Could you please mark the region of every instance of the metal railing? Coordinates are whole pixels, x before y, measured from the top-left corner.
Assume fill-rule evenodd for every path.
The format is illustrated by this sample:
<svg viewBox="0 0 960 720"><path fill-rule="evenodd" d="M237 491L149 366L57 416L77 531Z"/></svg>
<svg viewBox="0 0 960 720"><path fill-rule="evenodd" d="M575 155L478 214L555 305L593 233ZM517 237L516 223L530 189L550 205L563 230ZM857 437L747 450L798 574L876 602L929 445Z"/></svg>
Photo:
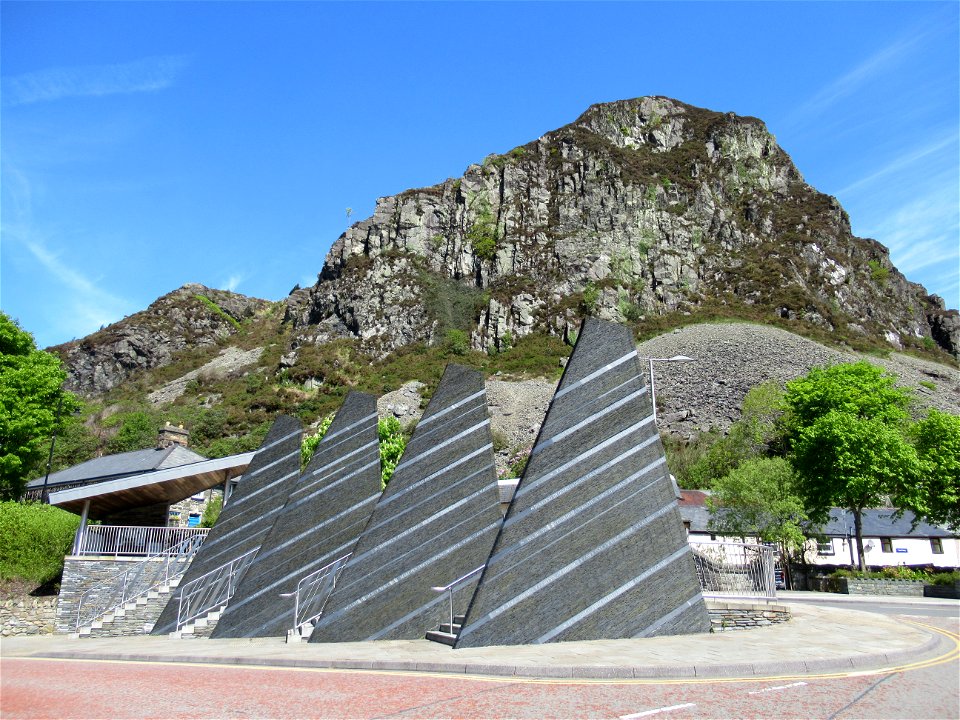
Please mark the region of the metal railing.
<svg viewBox="0 0 960 720"><path fill-rule="evenodd" d="M690 543L695 559L698 577L704 597L731 597L776 599L774 547L763 545L724 542L720 543Z"/></svg>
<svg viewBox="0 0 960 720"><path fill-rule="evenodd" d="M75 555L152 556L185 540L197 536L206 536L209 532L209 528L88 525L82 533Z"/></svg>
<svg viewBox="0 0 960 720"><path fill-rule="evenodd" d="M293 627L289 634L296 636L301 636L301 629L321 616L325 605L335 587L340 574L352 555L351 552L337 559L299 580L295 593L282 593L280 597L294 597L294 620Z"/></svg>
<svg viewBox="0 0 960 720"><path fill-rule="evenodd" d="M159 587L166 585L184 572L206 537L205 533L191 535L115 575L92 586L82 593L78 601L76 626L77 630L128 603L133 602Z"/></svg>
<svg viewBox="0 0 960 720"><path fill-rule="evenodd" d="M457 579L445 586L440 587L436 586L430 588L437 593L448 592L449 608L449 625L452 634L455 616L453 595L456 589L470 579L484 570L485 566L484 564Z"/></svg>
<svg viewBox="0 0 960 720"><path fill-rule="evenodd" d="M260 547L257 547L221 566L181 586L179 594L177 625L177 631L181 630L187 623L217 608L227 605L234 593L244 573L255 557Z"/></svg>

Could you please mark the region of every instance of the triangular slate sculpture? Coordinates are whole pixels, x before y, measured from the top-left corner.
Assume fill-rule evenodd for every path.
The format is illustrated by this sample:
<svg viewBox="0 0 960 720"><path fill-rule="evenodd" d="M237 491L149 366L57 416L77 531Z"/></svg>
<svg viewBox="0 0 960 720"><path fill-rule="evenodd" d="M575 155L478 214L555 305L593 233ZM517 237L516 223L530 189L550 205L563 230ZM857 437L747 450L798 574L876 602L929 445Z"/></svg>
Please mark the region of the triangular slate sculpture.
<svg viewBox="0 0 960 720"><path fill-rule="evenodd" d="M488 556L500 519L491 432L483 380L479 373L453 364L448 366L393 475L319 619L310 642L333 642L390 639L418 639L448 619L448 595L432 591L431 586L444 586L482 565ZM472 583L464 589L463 607L472 592Z"/></svg>
<svg viewBox="0 0 960 720"><path fill-rule="evenodd" d="M212 633L212 638L229 638L282 636L293 627L293 600L279 595L296 592L298 581L351 552L370 517L380 493L381 478L376 397L352 391L347 397L314 454L310 463L291 492L286 504L263 543L252 565L248 568L231 601Z"/></svg>
<svg viewBox="0 0 960 720"><path fill-rule="evenodd" d="M706 632L710 625L653 415L651 401L630 331L623 326L590 318L585 319L578 339L466 615L456 648Z"/></svg>
<svg viewBox="0 0 960 720"><path fill-rule="evenodd" d="M210 532L192 561L173 596L162 612L152 631L153 635L169 633L177 629L179 599L184 588L194 580L229 563L250 551L256 551L286 502L292 487L300 473L300 448L303 430L299 419L281 415L274 423Z"/></svg>

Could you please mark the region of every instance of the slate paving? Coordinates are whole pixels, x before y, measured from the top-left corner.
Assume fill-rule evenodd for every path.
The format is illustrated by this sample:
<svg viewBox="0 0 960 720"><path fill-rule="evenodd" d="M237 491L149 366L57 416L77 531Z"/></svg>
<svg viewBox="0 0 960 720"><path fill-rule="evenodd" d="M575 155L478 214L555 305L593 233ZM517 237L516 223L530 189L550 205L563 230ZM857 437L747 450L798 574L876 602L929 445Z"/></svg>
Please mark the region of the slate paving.
<svg viewBox="0 0 960 720"><path fill-rule="evenodd" d="M922 626L875 613L815 606L805 603L788 603L794 616L788 623L738 632L666 636L638 639L588 641L457 649L423 640L333 643L286 643L278 638L177 640L165 637L147 636L72 640L64 636L2 638L1 656L201 663L290 667L409 671L491 676L594 678L681 678L797 676L890 667L956 652L957 642Z"/></svg>

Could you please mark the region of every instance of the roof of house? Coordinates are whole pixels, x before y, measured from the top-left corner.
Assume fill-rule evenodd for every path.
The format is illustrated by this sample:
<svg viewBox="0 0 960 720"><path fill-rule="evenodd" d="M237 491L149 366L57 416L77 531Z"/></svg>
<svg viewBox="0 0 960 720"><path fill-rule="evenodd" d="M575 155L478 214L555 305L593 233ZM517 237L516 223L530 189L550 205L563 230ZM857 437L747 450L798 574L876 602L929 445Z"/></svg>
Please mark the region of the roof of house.
<svg viewBox="0 0 960 720"><path fill-rule="evenodd" d="M53 488L58 486L83 484L130 476L202 461L207 458L184 447L174 444L167 448L152 448L98 457L50 475L46 486ZM44 485L44 476L30 481L27 485L28 490L40 488Z"/></svg>
<svg viewBox="0 0 960 720"><path fill-rule="evenodd" d="M915 516L908 511L897 519L895 509L865 509L862 513L862 537L953 537L951 531L923 522L917 523L915 529L912 525ZM706 498L710 495L709 491L692 490L681 490L681 497L679 507L682 519L689 524L690 532L710 533L709 526L710 512L706 505ZM852 512L838 508L832 508L829 521L819 528L819 533L825 536L846 537L848 532L853 533L854 521Z"/></svg>
<svg viewBox="0 0 960 720"><path fill-rule="evenodd" d="M866 509L862 511L862 536L867 537L951 537L952 535L948 530L919 521L914 529L912 525L915 517L909 510L899 518L895 517L896 510L889 509ZM833 508L830 513L830 519L821 527L820 532L827 536L842 537L853 533L854 521L853 513L846 509Z"/></svg>

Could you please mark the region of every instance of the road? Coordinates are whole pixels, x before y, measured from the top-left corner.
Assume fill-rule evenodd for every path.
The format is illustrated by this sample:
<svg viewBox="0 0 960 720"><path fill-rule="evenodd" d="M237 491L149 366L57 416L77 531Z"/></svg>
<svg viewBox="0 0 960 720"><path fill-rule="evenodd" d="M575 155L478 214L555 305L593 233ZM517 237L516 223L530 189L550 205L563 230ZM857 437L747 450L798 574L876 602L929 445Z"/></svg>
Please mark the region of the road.
<svg viewBox="0 0 960 720"><path fill-rule="evenodd" d="M16 658L0 659L0 718L475 718L621 718L625 720L754 717L843 719L848 718L960 718L960 665L957 658L958 623L956 618L914 617L903 621L921 621L953 638L953 650L932 660L878 672L832 673L818 676L681 681L628 680L618 681L586 681L460 677L413 673L263 668L155 663L39 660Z"/></svg>
<svg viewBox="0 0 960 720"><path fill-rule="evenodd" d="M878 613L886 615L904 615L922 617L957 618L960 614L960 605L957 601L928 599L902 600L878 597L837 595L830 593L808 592L781 592L780 596L786 602L805 602L821 606Z"/></svg>

